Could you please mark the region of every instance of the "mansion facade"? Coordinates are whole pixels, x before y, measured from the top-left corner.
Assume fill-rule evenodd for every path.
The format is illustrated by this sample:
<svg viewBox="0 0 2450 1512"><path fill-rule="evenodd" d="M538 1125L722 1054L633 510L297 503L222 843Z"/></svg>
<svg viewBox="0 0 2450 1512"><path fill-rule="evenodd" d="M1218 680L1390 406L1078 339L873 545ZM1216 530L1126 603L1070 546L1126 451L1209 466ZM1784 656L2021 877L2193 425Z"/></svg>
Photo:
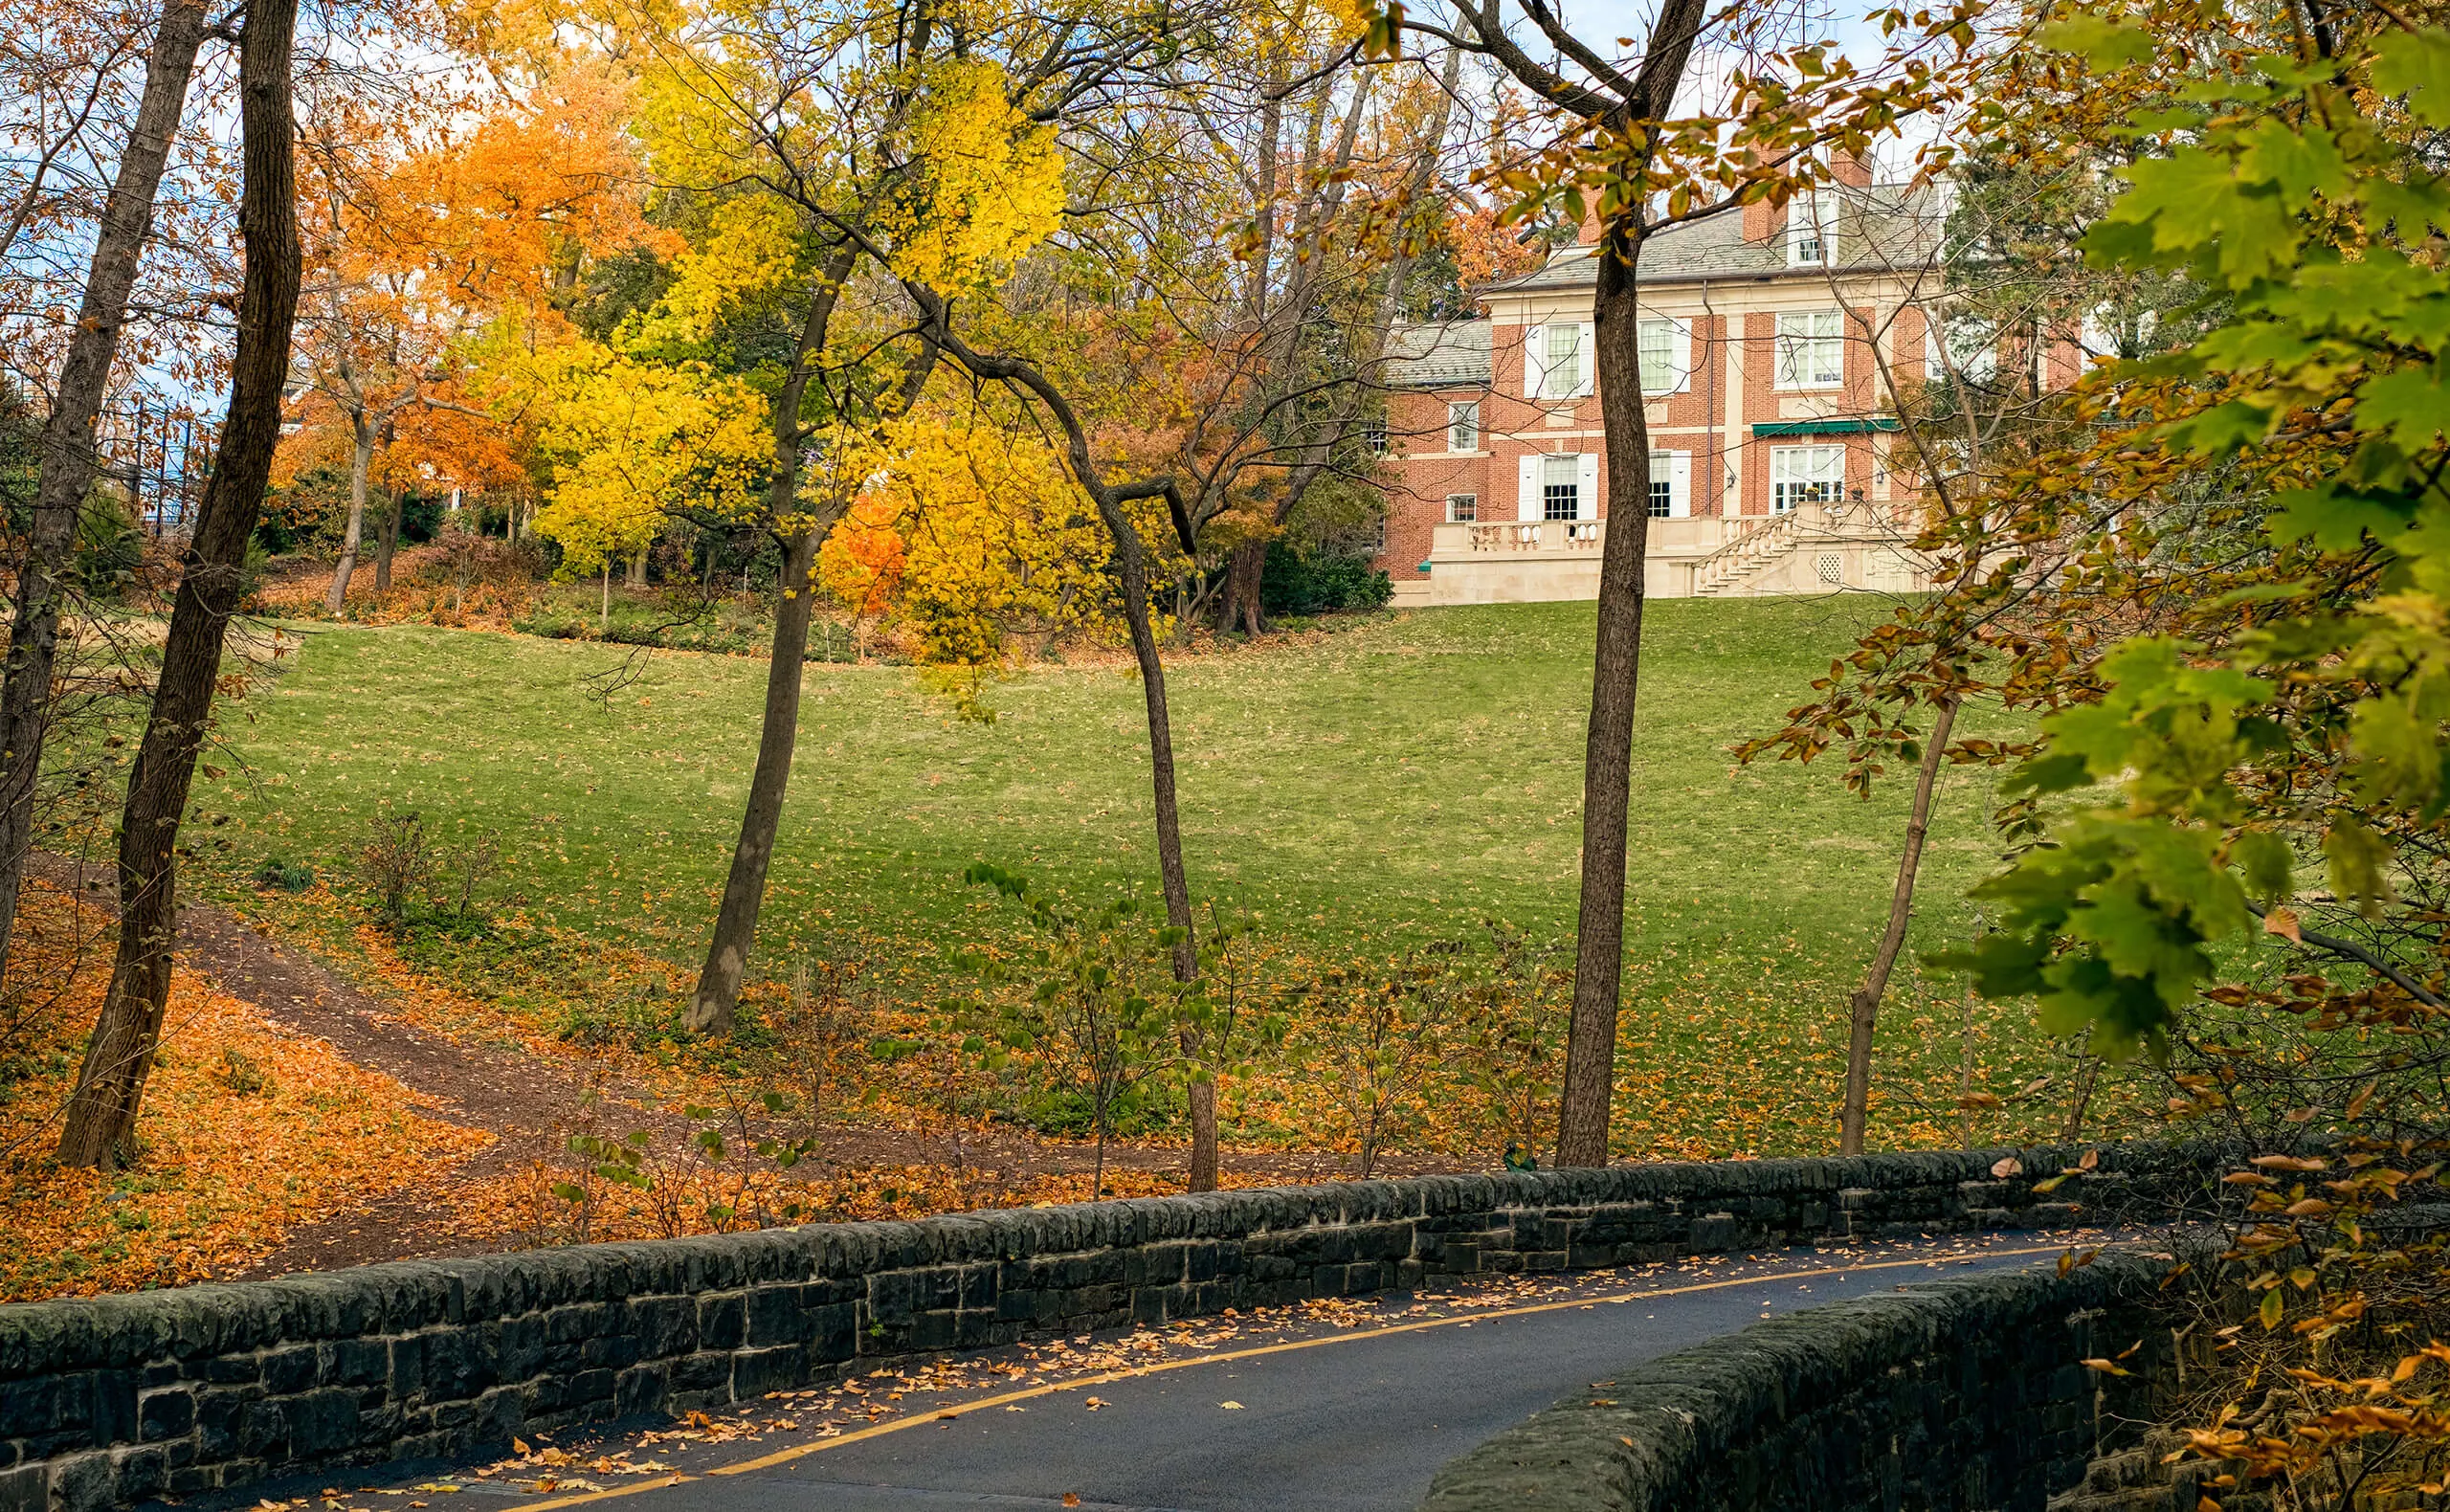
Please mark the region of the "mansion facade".
<svg viewBox="0 0 2450 1512"><path fill-rule="evenodd" d="M1906 591L1927 587L1927 564L1908 548L1922 489L1905 458L1881 363L1902 388L1946 371L1925 303L1938 295L1943 200L1938 191L1874 186L1860 165L1845 167L1837 186L1776 208L1760 203L1654 234L1637 263L1640 374L1653 456L1646 593L1659 597L1797 593L1851 589ZM1559 250L1540 270L1482 289L1481 318L1399 327L1391 338L1387 369L1387 514L1377 564L1391 575L1397 604L1433 605L1595 598L1608 484L1591 324L1596 254L1589 227L1582 245ZM1996 361L1993 349L1963 351L1948 334L1957 371ZM2049 381L2071 379L2082 356L2054 352Z"/></svg>

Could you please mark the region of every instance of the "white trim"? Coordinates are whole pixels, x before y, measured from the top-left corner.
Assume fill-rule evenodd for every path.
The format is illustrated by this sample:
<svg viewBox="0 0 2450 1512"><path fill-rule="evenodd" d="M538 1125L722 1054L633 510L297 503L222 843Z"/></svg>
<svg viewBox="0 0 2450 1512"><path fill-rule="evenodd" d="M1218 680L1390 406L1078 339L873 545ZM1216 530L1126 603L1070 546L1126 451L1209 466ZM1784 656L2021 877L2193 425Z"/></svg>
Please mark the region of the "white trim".
<svg viewBox="0 0 2450 1512"><path fill-rule="evenodd" d="M1658 449L1650 454L1652 490L1655 494L1659 484L1664 480L1668 488L1668 512L1664 517L1652 512L1651 518L1686 519L1692 515L1691 480L1692 454L1687 451ZM1650 501L1645 500L1645 509L1649 508Z"/></svg>

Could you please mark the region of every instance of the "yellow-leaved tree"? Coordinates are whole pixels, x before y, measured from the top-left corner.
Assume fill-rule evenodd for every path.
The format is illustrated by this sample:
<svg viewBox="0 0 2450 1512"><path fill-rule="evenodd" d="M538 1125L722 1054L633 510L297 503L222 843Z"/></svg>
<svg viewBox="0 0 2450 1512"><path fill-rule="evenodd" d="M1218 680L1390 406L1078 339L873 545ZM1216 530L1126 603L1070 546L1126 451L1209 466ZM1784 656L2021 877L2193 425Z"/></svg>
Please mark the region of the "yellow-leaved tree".
<svg viewBox="0 0 2450 1512"><path fill-rule="evenodd" d="M563 547L562 573L570 576L600 572L605 587L600 615L609 624L610 578L613 562L641 563L672 512L745 520L756 509L771 459L765 401L738 379L693 365L666 367L637 362L617 350L583 341L548 350L538 358L537 387L546 402L537 442L552 475L533 529Z"/></svg>
<svg viewBox="0 0 2450 1512"><path fill-rule="evenodd" d="M656 314L639 322L631 354L665 360L691 350L737 364L768 403L769 464L764 500L747 522L770 535L782 558L761 734L742 823L686 1025L697 1032L728 1030L743 985L795 745L801 680L820 549L858 498L867 477L848 460L875 445L880 429L914 412L938 357L906 287L989 290L1061 225L1066 191L1059 134L1069 122L1122 106L1118 81L1165 47L1179 20L1162 4L1078 0L1008 7L999 0L961 0L920 8L876 0L730 0L635 14L631 24L649 32L627 55L644 59L637 129L691 249Z"/></svg>
<svg viewBox="0 0 2450 1512"><path fill-rule="evenodd" d="M849 470L866 480L855 506L828 540L820 558L820 578L836 598L872 612L898 588L898 609L916 635L928 682L950 695L965 718L992 720L978 692L1024 651L1039 651L1063 632L1114 624L1121 610L1103 564L1110 548L1093 504L1042 436L981 414L924 411L885 423L865 439Z"/></svg>

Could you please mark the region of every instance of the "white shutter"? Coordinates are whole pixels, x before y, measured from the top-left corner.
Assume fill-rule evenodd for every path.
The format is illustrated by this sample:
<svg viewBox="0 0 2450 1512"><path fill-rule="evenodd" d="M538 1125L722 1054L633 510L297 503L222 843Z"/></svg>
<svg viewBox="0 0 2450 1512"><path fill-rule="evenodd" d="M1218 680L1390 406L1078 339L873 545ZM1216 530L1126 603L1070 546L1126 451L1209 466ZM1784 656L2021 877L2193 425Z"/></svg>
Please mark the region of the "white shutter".
<svg viewBox="0 0 2450 1512"><path fill-rule="evenodd" d="M1517 520L1536 523L1543 518L1541 466L1541 454L1532 454L1519 459L1519 483Z"/></svg>
<svg viewBox="0 0 2450 1512"><path fill-rule="evenodd" d="M1577 485L1577 518L1581 520L1596 520L1598 516L1598 454L1594 453L1578 454Z"/></svg>
<svg viewBox="0 0 2450 1512"><path fill-rule="evenodd" d="M1690 389L1693 367L1692 362L1692 328L1689 320L1678 319L1675 322L1676 337L1671 348L1676 380L1673 391L1683 392Z"/></svg>
<svg viewBox="0 0 2450 1512"><path fill-rule="evenodd" d="M1595 328L1592 322L1579 322L1577 351L1578 356L1579 383L1570 397L1590 397L1595 390Z"/></svg>
<svg viewBox="0 0 2450 1512"><path fill-rule="evenodd" d="M1692 474L1692 453L1682 451L1669 453L1670 518L1689 518L1692 513L1691 481Z"/></svg>
<svg viewBox="0 0 2450 1512"><path fill-rule="evenodd" d="M1532 325L1525 328L1524 336L1525 384L1525 398L1535 399L1543 397L1545 379L1546 326Z"/></svg>

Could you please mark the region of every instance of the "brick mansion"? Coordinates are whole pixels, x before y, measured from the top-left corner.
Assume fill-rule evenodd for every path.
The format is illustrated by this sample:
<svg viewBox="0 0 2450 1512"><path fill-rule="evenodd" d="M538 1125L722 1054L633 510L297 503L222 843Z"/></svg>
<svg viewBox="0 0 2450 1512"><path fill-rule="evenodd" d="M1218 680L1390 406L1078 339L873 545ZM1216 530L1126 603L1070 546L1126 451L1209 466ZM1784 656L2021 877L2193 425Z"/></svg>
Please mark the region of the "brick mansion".
<svg viewBox="0 0 2450 1512"><path fill-rule="evenodd" d="M1915 386L1943 371L1990 370L1996 347L1926 313L1940 292L1938 256L1947 206L1940 191L1876 185L1860 163L1838 167L1837 185L1781 207L1756 204L1654 234L1638 261L1640 380L1652 450L1647 591L1651 596L1757 595L1859 589L1907 591L1927 586L1927 565L1907 548L1922 490L1899 438L1889 385ZM1397 327L1387 363L1387 510L1377 564L1391 574L1398 604L1432 605L1594 598L1607 519L1605 464L1591 314L1596 262L1588 229L1582 245L1558 250L1540 269L1482 289L1480 318ZM2057 340L2038 355L2050 385L2070 380L2085 361L2082 343Z"/></svg>

